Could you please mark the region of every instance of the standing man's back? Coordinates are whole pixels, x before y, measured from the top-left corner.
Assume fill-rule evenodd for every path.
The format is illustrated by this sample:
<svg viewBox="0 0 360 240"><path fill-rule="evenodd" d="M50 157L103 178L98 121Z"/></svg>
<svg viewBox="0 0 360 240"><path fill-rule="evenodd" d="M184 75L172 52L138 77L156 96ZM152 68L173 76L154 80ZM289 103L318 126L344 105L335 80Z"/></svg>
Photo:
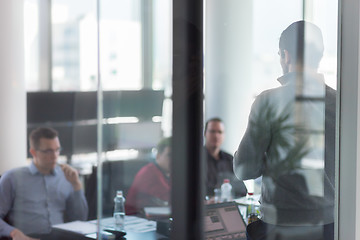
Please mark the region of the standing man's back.
<svg viewBox="0 0 360 240"><path fill-rule="evenodd" d="M334 238L334 170L335 148L335 91L326 85L322 74L316 72L323 53L323 43L322 34L319 28L313 24L303 21L298 21L286 28L281 35L279 43L280 62L284 75L279 78L280 87L262 92L256 99L252 107L246 132L234 157L234 167L235 173L239 179L254 179L262 175L261 206L261 220L250 224L247 229L250 239L255 240L290 239L317 239L330 240Z"/></svg>

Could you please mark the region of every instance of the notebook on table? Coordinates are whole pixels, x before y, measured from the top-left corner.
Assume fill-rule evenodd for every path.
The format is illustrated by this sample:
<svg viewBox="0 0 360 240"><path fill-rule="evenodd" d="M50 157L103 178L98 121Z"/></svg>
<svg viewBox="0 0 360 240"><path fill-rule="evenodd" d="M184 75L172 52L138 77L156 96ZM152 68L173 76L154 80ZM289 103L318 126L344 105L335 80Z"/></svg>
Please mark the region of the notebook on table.
<svg viewBox="0 0 360 240"><path fill-rule="evenodd" d="M204 220L204 236L206 240L230 239L235 240L246 240L246 225L240 212L238 206L237 202L226 202L222 203L206 205L205 209Z"/></svg>

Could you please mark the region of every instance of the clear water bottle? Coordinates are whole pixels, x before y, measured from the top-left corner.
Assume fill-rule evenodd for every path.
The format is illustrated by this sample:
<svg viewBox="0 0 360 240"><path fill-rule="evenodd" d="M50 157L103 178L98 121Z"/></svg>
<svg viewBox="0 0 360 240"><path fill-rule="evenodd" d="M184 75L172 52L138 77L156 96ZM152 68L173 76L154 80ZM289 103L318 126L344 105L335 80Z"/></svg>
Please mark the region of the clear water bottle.
<svg viewBox="0 0 360 240"><path fill-rule="evenodd" d="M214 191L214 203L220 203L221 201L221 189L219 188L215 188Z"/></svg>
<svg viewBox="0 0 360 240"><path fill-rule="evenodd" d="M228 179L224 179L223 184L221 186L221 202L225 202L232 201L232 185L230 184L230 180Z"/></svg>
<svg viewBox="0 0 360 240"><path fill-rule="evenodd" d="M125 219L125 199L121 190L119 190L116 195L114 199L114 214L113 212L115 230L120 231L124 231Z"/></svg>
<svg viewBox="0 0 360 240"><path fill-rule="evenodd" d="M259 216L257 208L255 203L256 203L252 192L248 192L247 199L247 214L246 212L247 220L248 224L249 224L258 220L259 218Z"/></svg>

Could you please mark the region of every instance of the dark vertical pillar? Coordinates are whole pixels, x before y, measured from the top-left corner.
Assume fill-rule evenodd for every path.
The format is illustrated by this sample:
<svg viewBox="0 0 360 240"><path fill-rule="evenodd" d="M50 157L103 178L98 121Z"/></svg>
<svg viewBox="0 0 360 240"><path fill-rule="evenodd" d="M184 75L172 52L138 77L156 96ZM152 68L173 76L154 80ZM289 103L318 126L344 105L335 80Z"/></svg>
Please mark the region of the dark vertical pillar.
<svg viewBox="0 0 360 240"><path fill-rule="evenodd" d="M174 0L173 5L173 116L173 146L172 151L173 155L172 168L173 166L172 183L172 196L173 226L171 235L171 239L192 240L197 240L202 239L202 214L203 188L204 184L203 177L202 145L203 91L203 30L203 4L202 0Z"/></svg>

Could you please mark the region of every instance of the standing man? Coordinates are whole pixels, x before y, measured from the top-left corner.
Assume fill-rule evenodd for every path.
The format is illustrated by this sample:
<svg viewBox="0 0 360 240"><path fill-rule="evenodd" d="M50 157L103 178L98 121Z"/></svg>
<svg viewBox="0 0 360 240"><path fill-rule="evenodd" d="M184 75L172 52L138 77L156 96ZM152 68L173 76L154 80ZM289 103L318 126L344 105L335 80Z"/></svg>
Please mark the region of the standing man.
<svg viewBox="0 0 360 240"><path fill-rule="evenodd" d="M58 157L60 153L61 147L57 131L51 128L43 127L32 131L29 138L30 144L30 152L33 158L31 164L27 167L16 168L6 172L0 179L0 237L10 237L15 240L30 239L29 235L37 237L51 233L51 226L55 224L63 223L65 218L69 221L78 220L87 220L88 208L77 171L68 165L61 165L57 163ZM6 217L7 221L3 221Z"/></svg>
<svg viewBox="0 0 360 240"><path fill-rule="evenodd" d="M224 140L225 135L224 133L225 129L223 121L219 118L211 118L206 122L205 127L204 133L205 139L205 147L204 147L207 164L207 169L206 192L207 196L214 196L214 189L219 188L223 182L224 179L229 179L232 186L235 197L245 196L247 192L246 188L243 182L238 180L235 176L233 170L233 156L226 152L221 150L221 146Z"/></svg>
<svg viewBox="0 0 360 240"><path fill-rule="evenodd" d="M314 24L302 20L289 25L282 33L279 42L279 49L280 63L284 73L278 80L282 86L262 92L254 101L250 114L247 129L234 157L234 170L237 177L242 180L253 179L262 176L261 204L260 208L261 220L249 224L247 228L248 239L255 240L294 239L305 239L330 240L334 239L334 185L336 96L336 92L325 84L323 75L318 73L318 67L324 51L322 31Z"/></svg>

